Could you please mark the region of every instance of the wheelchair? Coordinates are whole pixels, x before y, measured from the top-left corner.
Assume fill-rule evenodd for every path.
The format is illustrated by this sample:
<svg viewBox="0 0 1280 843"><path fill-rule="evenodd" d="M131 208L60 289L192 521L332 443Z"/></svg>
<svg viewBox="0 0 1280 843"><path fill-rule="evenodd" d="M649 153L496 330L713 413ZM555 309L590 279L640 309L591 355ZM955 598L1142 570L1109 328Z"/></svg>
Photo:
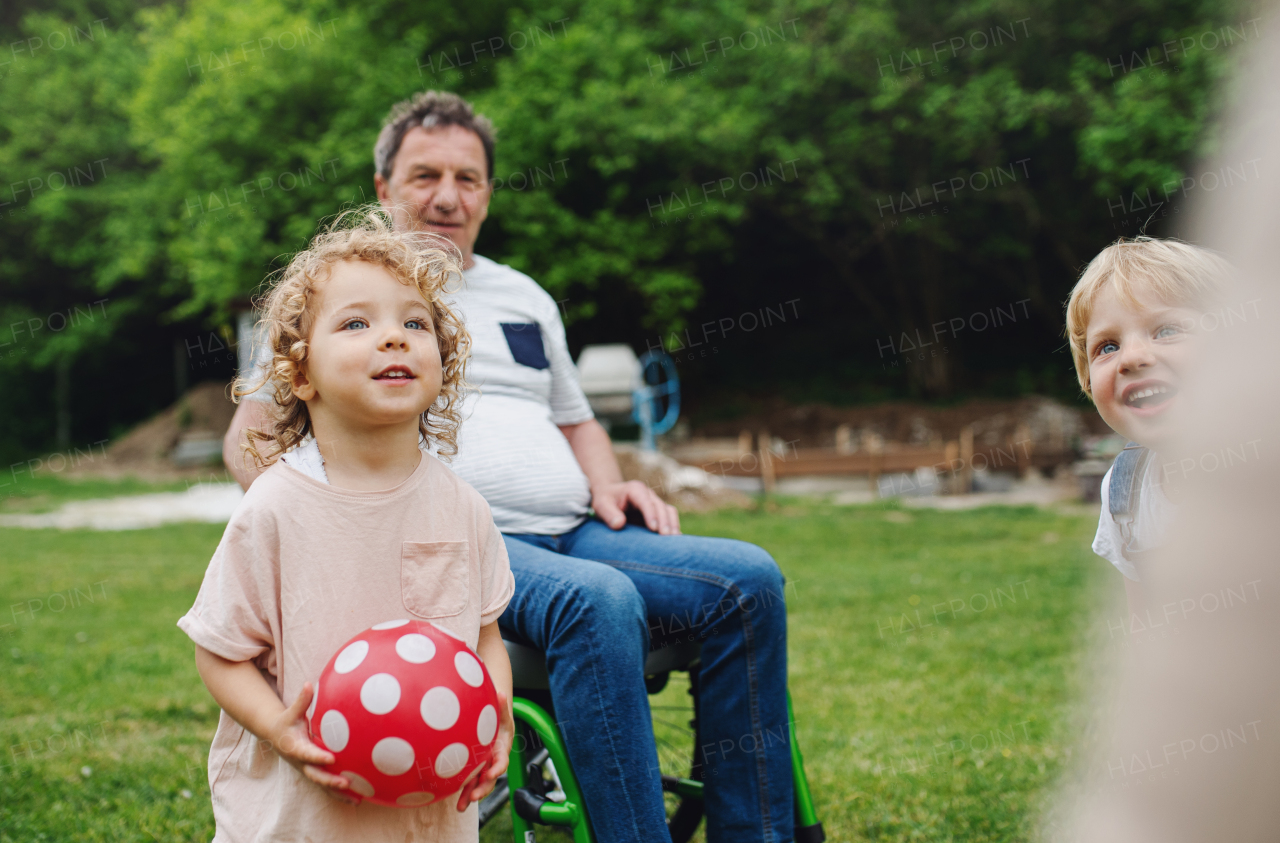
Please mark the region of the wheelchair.
<svg viewBox="0 0 1280 843"><path fill-rule="evenodd" d="M513 674L513 712L516 730L507 773L478 807L482 827L500 813L509 802L515 843L535 841L535 826L551 826L568 830L575 843L594 843L581 790L571 768L565 746L553 716L545 658L539 650L505 639ZM644 667L646 688L651 695L663 691L673 670L687 673L693 698L692 757L688 776L662 775L662 790L670 795L668 825L673 843L687 843L703 819L702 763L699 754L697 697L700 644L680 641L651 651ZM794 729L794 718L788 693L788 719L794 789L796 843L822 843L826 836L816 814Z"/></svg>

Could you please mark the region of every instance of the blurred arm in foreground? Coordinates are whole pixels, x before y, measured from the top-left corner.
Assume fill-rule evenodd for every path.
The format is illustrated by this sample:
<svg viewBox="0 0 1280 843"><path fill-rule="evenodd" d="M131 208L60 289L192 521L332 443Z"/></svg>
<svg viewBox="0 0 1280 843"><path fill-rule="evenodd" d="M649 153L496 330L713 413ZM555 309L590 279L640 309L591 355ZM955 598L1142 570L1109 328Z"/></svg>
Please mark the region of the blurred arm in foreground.
<svg viewBox="0 0 1280 843"><path fill-rule="evenodd" d="M1246 58L1240 84L1223 92L1235 102L1228 115L1227 133L1211 169L1222 174L1221 188L1202 197L1185 238L1220 252L1238 268L1240 286L1201 326L1213 336L1203 364L1188 382L1192 400L1162 471L1178 473L1180 518L1142 581L1150 623L1130 637L1116 680L1105 690L1095 751L1077 785L1064 787L1057 816L1045 828L1048 839L1092 842L1274 841L1280 818L1280 620L1276 594L1276 563L1280 546L1280 445L1276 432L1280 409L1280 349L1270 315L1280 291L1280 154L1280 40L1272 32ZM1246 177L1225 178L1250 160L1263 164Z"/></svg>

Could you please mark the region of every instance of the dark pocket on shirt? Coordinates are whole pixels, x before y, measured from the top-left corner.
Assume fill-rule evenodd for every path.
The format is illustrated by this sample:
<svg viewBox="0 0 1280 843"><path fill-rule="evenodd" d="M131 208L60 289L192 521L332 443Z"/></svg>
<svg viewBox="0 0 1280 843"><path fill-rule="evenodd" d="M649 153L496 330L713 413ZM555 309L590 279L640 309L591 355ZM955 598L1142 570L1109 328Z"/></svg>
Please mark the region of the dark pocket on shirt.
<svg viewBox="0 0 1280 843"><path fill-rule="evenodd" d="M545 369L549 367L549 362L546 356L539 325L535 323L500 323L513 358L517 363L537 369Z"/></svg>
<svg viewBox="0 0 1280 843"><path fill-rule="evenodd" d="M470 574L471 564L469 543L465 541L442 542L402 542L402 601L406 609L416 617L424 619L446 618L458 615L467 607L470 594Z"/></svg>

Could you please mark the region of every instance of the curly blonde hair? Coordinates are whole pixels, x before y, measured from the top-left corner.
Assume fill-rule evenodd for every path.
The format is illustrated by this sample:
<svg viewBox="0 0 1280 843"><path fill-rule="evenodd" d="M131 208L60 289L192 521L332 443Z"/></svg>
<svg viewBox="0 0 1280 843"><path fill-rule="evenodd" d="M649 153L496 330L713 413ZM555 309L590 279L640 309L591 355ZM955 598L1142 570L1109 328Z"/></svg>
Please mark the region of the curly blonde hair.
<svg viewBox="0 0 1280 843"><path fill-rule="evenodd" d="M1120 238L1097 255L1086 268L1071 293L1066 306L1066 335L1068 339L1079 384L1085 395L1092 399L1086 336L1095 301L1104 288L1113 285L1123 301L1136 307L1138 294L1145 292L1168 304L1205 309L1219 298L1232 273L1231 265L1213 251L1174 239L1159 239L1142 235L1132 239Z"/></svg>
<svg viewBox="0 0 1280 843"><path fill-rule="evenodd" d="M273 416L267 429L249 429L244 449L260 467L270 465L313 431L307 405L293 393L292 384L309 355L309 338L314 319L313 306L320 288L336 264L346 261L363 261L385 270L401 283L416 288L431 306L433 325L442 365L442 386L436 401L419 419L420 437L437 445L437 452L446 457L456 454L461 401L466 388L465 369L472 341L461 320L442 299L451 281L462 279L461 256L449 240L429 233L396 231L389 211L373 204L350 210L339 215L276 275L268 293L255 303L263 315L259 326L266 329L272 361L266 378L238 376L232 388L235 400L264 388L274 389ZM265 453L258 446L269 445Z"/></svg>

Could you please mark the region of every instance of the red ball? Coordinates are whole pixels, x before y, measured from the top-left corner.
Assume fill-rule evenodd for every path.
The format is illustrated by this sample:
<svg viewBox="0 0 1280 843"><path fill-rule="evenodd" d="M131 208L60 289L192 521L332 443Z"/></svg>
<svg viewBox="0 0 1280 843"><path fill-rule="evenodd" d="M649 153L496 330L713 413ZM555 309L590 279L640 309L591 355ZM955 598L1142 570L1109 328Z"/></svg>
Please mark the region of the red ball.
<svg viewBox="0 0 1280 843"><path fill-rule="evenodd" d="M499 727L498 696L485 666L466 643L426 621L397 620L378 624L354 637L333 656L320 677L308 721L313 741L335 755L335 763L323 769L349 779L352 792L371 802L385 806L420 807L460 791L463 783L487 761Z"/></svg>

